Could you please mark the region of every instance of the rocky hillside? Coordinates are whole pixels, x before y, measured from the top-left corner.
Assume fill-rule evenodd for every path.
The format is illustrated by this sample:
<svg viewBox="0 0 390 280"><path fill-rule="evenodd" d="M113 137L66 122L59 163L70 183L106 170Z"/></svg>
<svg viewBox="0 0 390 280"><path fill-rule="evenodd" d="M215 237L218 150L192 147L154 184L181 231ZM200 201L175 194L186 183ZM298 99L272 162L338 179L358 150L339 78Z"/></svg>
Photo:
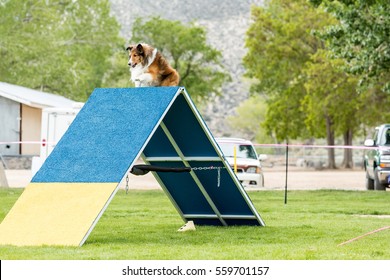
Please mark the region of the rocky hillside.
<svg viewBox="0 0 390 280"><path fill-rule="evenodd" d="M243 82L242 76L245 70L242 65L242 58L246 51L244 47L245 33L250 23L250 9L251 5L261 5L263 0L188 0L134 0L130 1L126 0L110 0L112 5L112 12L117 18L122 27L121 31L123 38L130 38L132 25L133 21L138 17L160 16L167 19L174 20L179 20L186 23L193 21L206 28L209 42L212 46L222 51L223 55L223 62L226 68L230 73L232 78L232 82L224 86L223 96L217 98L212 102L201 108L203 115L209 127L216 136L227 136L232 135L236 136L226 122L226 116L234 114L235 107L248 97L249 93L249 85Z"/></svg>

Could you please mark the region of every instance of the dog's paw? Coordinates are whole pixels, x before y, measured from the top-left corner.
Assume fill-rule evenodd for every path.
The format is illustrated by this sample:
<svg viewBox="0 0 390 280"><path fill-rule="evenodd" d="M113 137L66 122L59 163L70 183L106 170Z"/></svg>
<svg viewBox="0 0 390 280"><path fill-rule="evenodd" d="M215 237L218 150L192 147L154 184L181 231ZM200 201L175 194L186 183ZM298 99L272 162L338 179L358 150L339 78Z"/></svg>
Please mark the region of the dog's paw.
<svg viewBox="0 0 390 280"><path fill-rule="evenodd" d="M141 87L142 85L142 84L141 80L137 79L135 80L134 81L135 87Z"/></svg>

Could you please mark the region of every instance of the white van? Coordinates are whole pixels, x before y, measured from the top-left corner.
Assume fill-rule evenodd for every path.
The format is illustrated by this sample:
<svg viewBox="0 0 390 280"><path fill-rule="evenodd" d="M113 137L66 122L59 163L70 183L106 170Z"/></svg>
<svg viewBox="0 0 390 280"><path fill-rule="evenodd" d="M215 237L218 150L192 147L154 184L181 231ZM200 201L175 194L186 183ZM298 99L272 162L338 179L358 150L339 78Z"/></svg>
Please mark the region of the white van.
<svg viewBox="0 0 390 280"><path fill-rule="evenodd" d="M251 141L243 139L237 138L215 138L230 166L234 169L234 147L236 150L236 160L237 170L236 174L238 178L244 187L264 187L264 179L261 161L266 159L266 155L262 155L258 156Z"/></svg>

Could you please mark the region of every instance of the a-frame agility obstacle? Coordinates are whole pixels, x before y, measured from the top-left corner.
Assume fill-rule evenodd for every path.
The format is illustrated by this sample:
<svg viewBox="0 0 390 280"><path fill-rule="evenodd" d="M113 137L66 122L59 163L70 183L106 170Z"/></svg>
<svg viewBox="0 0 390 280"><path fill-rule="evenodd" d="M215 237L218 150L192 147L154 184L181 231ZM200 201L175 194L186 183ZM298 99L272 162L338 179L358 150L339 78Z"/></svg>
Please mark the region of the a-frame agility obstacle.
<svg viewBox="0 0 390 280"><path fill-rule="evenodd" d="M184 221L192 220L196 225L249 225L262 226L264 223L247 194L226 161L221 151L198 111L184 88L178 87L150 88L95 89L65 134L0 225L0 243L21 246L57 245L80 246L84 243L114 196L119 187L119 183L134 166L137 159L141 156L147 164L158 168L165 167L186 167L191 171L178 173L152 172Z"/></svg>

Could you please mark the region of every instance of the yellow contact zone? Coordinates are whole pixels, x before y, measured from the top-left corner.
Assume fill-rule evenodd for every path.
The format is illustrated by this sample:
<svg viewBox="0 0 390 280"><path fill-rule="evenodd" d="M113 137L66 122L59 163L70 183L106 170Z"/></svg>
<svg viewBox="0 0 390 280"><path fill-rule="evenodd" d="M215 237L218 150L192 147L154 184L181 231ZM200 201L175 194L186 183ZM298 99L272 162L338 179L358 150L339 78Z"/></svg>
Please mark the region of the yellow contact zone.
<svg viewBox="0 0 390 280"><path fill-rule="evenodd" d="M51 245L80 246L82 241L94 224L99 215L108 204L110 198L115 192L118 183L30 183L9 212L0 225L0 245L32 246Z"/></svg>

